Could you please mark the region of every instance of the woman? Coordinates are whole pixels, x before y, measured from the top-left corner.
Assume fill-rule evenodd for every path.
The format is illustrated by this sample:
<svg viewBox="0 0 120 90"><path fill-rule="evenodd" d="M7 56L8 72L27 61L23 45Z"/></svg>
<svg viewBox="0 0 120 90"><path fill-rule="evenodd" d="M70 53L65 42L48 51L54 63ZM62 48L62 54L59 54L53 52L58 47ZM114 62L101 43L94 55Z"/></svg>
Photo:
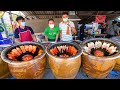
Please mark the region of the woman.
<svg viewBox="0 0 120 90"><path fill-rule="evenodd" d="M46 41L46 42L50 41L57 42L58 40L59 34L60 32L59 27L55 26L54 24L54 20L53 19L49 19L48 22L48 27L46 27L44 33Z"/></svg>

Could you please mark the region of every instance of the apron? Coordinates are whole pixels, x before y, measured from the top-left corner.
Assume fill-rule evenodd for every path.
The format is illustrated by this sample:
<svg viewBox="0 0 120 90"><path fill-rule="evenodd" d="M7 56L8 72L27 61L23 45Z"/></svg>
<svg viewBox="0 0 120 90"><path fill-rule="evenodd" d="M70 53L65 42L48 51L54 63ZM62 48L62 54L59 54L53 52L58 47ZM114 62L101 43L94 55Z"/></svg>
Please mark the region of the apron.
<svg viewBox="0 0 120 90"><path fill-rule="evenodd" d="M23 32L20 32L20 28L18 28L19 32L20 40L22 42L29 41L33 41L33 39L31 35L31 33L28 27L27 28L26 26L27 30Z"/></svg>

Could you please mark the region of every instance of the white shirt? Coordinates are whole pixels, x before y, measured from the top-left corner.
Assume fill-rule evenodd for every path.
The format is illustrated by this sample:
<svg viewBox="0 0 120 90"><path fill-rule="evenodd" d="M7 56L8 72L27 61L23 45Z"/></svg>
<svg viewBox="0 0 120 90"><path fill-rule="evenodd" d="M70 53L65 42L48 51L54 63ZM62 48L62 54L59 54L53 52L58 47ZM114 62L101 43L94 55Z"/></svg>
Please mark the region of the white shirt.
<svg viewBox="0 0 120 90"><path fill-rule="evenodd" d="M70 27L70 35L67 35L66 33L68 25L62 22L59 24L59 27L62 32L62 41L68 41L72 40L72 29ZM69 21L69 24L70 26L75 28L75 26L73 22L71 21Z"/></svg>

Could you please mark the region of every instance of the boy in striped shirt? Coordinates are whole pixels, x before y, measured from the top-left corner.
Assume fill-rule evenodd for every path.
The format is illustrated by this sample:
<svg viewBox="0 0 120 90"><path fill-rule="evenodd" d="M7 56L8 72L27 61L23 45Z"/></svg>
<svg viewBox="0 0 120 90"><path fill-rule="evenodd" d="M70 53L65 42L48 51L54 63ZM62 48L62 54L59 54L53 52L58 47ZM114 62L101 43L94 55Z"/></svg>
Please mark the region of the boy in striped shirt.
<svg viewBox="0 0 120 90"><path fill-rule="evenodd" d="M75 26L73 22L68 20L69 17L67 12L63 12L62 19L64 20L59 24L60 32L60 40L63 41L71 41L72 39L72 33L76 33L76 31Z"/></svg>

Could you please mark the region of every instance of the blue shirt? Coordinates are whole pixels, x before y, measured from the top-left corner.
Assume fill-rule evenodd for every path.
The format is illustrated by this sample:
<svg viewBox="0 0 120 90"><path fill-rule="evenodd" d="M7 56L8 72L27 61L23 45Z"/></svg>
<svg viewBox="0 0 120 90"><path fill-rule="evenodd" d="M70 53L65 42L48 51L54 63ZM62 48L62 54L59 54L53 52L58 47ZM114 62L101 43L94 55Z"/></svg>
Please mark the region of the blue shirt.
<svg viewBox="0 0 120 90"><path fill-rule="evenodd" d="M32 28L28 26L23 29L19 27L20 28L20 32L22 32L27 31L27 27L31 32L31 34L34 34L34 32ZM14 32L14 36L15 38L19 38L19 29L17 27Z"/></svg>

